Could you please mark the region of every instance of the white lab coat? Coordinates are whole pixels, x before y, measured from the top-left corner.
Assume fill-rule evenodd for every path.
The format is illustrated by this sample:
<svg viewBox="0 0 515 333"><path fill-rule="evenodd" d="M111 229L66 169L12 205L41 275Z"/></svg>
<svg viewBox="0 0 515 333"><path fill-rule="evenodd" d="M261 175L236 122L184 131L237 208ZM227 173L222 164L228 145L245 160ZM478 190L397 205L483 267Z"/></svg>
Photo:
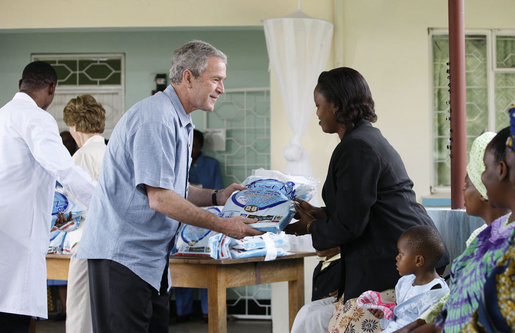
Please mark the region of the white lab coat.
<svg viewBox="0 0 515 333"><path fill-rule="evenodd" d="M0 109L0 312L2 312L47 318L46 266L45 257L48 248L52 206L56 179L78 200L87 206L96 183L85 171L73 163L72 159L62 142L55 119L48 112L39 108L33 99L25 93L17 93L12 100Z"/></svg>

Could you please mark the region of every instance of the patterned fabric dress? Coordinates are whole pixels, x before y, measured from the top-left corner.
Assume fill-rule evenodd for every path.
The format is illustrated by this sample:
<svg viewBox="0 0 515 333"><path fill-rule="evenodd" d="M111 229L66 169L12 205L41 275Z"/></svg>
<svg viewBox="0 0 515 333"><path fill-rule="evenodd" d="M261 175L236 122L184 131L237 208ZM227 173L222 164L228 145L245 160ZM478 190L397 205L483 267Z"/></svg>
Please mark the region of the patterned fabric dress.
<svg viewBox="0 0 515 333"><path fill-rule="evenodd" d="M357 298L352 298L343 303L344 297L342 296L337 303L329 324L328 331L330 333L355 333L359 332L366 333L378 333L382 331L380 321L381 320L373 316L371 312L357 304ZM381 299L385 302L395 302L395 289L389 289L380 293Z"/></svg>
<svg viewBox="0 0 515 333"><path fill-rule="evenodd" d="M465 251L458 257L454 261L451 268L450 295L448 300L444 307L446 314L444 326L444 332L460 332L463 327L467 323L478 306L486 279L493 270L509 246L515 223L507 224L510 213L496 220L483 231L477 237Z"/></svg>
<svg viewBox="0 0 515 333"><path fill-rule="evenodd" d="M512 240L511 245L497 266L492 273L487 279L479 307L474 313L470 321L464 328L462 332L511 332L515 331L515 246L512 235Z"/></svg>

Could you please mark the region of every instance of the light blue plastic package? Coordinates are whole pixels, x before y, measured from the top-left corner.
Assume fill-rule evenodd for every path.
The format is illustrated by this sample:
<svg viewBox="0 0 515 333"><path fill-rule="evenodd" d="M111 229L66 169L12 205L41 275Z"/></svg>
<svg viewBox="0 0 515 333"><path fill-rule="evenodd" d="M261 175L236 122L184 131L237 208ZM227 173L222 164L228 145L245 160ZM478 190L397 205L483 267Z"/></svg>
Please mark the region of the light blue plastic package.
<svg viewBox="0 0 515 333"><path fill-rule="evenodd" d="M253 257L266 256L267 252L266 248L259 248L251 250L246 250L248 251L231 248L230 250L230 254L232 259L237 259ZM289 253L283 249L279 248L277 250L277 257L285 256Z"/></svg>
<svg viewBox="0 0 515 333"><path fill-rule="evenodd" d="M270 233L258 236L252 236L246 237L240 240L234 239L223 234L190 225L182 225L176 239L171 255L189 255L210 257L214 259L225 259L244 258L260 256L265 256L265 260L272 260L279 256L287 255L289 250L290 246L287 236L282 232L278 234Z"/></svg>
<svg viewBox="0 0 515 333"><path fill-rule="evenodd" d="M293 201L294 197L309 201L316 194L316 186L318 182L311 178L298 176L289 176L273 170L258 169L254 171L253 175L248 177L242 184L248 187L247 189L233 193L224 206L221 216L226 218L234 216L241 216L249 218L257 219L257 223L248 225L254 228L263 231L276 233L282 231L290 222L295 212Z"/></svg>
<svg viewBox="0 0 515 333"><path fill-rule="evenodd" d="M84 213L84 208L79 204L73 200L66 194L64 193L63 188L57 187L54 194L54 199L52 208L52 212L51 231L59 230L68 232L77 229L80 223L80 221ZM67 222L63 225L57 226L55 224L58 216L58 212L64 213L67 218L69 213L72 212L72 220Z"/></svg>
<svg viewBox="0 0 515 333"><path fill-rule="evenodd" d="M210 256L211 249L209 243L210 237L220 234L211 230L185 224L181 224L177 233L174 246L171 252L172 255L187 255ZM209 212L215 215L220 215L220 210L217 206L204 208Z"/></svg>
<svg viewBox="0 0 515 333"><path fill-rule="evenodd" d="M258 249L265 249L267 244L263 235L259 236L249 236L239 240L231 238L230 247L232 249L247 251ZM271 233L267 235L273 242L274 246L277 248L281 248L287 250L289 249L289 245L288 241L286 237L284 237L284 233L275 234Z"/></svg>
<svg viewBox="0 0 515 333"><path fill-rule="evenodd" d="M63 254L63 248L65 240L67 234L66 232L62 232L57 229L53 231L52 230L50 237L50 241L48 251L49 254Z"/></svg>
<svg viewBox="0 0 515 333"><path fill-rule="evenodd" d="M209 256L214 259L229 259L231 258L229 245L232 238L218 232L216 235L210 237L208 241L209 245Z"/></svg>
<svg viewBox="0 0 515 333"><path fill-rule="evenodd" d="M239 240L231 238L223 234L219 234L212 236L209 240L210 256L215 259L233 259L246 258L260 256L265 256L265 260L272 260L279 256L287 255L290 247L288 240L285 234L281 232L280 234L270 233L258 236L249 236Z"/></svg>
<svg viewBox="0 0 515 333"><path fill-rule="evenodd" d="M76 230L79 226L85 210L80 204L70 198L63 190L63 188L58 186L55 191L52 209L52 217L48 253L67 254L71 253L71 245L67 237L68 232ZM67 219L71 211L72 214L72 219L61 225L56 225L58 214L58 212L64 213Z"/></svg>
<svg viewBox="0 0 515 333"><path fill-rule="evenodd" d="M258 256L265 256L265 261L269 260L273 260L277 257L287 255L290 247L288 240L283 232L279 233L267 233L259 236L247 237L240 240L232 239L229 246L230 250L230 254L232 259L253 257Z"/></svg>

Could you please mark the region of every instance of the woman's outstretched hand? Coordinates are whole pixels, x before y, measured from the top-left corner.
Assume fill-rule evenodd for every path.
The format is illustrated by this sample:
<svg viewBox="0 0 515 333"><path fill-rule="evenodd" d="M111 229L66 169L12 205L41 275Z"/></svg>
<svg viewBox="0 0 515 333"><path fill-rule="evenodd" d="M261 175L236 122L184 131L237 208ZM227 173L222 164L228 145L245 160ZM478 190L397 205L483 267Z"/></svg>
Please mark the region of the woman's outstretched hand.
<svg viewBox="0 0 515 333"><path fill-rule="evenodd" d="M294 218L301 220L300 219L299 214L304 213L309 216L311 216L316 219L320 219L326 217L326 214L324 209L319 207L315 207L310 204L306 201L301 199L294 199L295 208L297 213L295 214Z"/></svg>
<svg viewBox="0 0 515 333"><path fill-rule="evenodd" d="M298 236L303 235L309 233L308 227L317 219L322 218L326 216L325 211L321 208L312 206L307 202L303 200L299 199L294 199L294 207L296 211L294 218L298 219L298 222L289 225L283 230L288 234L293 234Z"/></svg>

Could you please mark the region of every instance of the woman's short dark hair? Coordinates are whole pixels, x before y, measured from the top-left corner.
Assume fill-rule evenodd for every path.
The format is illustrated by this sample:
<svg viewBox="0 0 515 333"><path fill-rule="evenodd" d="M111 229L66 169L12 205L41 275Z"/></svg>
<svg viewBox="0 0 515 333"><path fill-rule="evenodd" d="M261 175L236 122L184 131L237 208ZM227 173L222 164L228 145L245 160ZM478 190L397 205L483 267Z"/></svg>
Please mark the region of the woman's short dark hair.
<svg viewBox="0 0 515 333"><path fill-rule="evenodd" d="M319 77L317 86L320 92L328 102L332 103L337 107L336 116L337 121L343 124L347 130L353 129L359 121L364 120L374 123L377 119L374 108L374 102L368 84L362 75L354 69L346 67L342 67L322 72Z"/></svg>
<svg viewBox="0 0 515 333"><path fill-rule="evenodd" d="M38 90L57 83L57 76L56 72L53 67L49 64L45 62L39 61L34 61L29 64L24 68L21 81L22 89L27 90Z"/></svg>

